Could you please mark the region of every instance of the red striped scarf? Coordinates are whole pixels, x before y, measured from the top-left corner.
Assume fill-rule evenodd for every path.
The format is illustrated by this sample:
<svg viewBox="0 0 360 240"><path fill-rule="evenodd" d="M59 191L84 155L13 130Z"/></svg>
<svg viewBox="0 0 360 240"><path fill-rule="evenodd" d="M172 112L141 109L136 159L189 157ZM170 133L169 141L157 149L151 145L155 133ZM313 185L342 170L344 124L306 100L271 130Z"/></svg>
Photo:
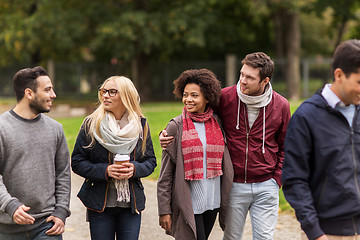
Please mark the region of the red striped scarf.
<svg viewBox="0 0 360 240"><path fill-rule="evenodd" d="M206 154L207 178L211 178L222 175L222 160L225 147L223 136L219 124L213 116L213 111L209 106L205 113L190 113L184 108L182 113L183 119L182 147L184 162L185 180L198 180L203 179L203 161L204 159L203 146L195 128L193 121L200 122L204 122L206 135Z"/></svg>

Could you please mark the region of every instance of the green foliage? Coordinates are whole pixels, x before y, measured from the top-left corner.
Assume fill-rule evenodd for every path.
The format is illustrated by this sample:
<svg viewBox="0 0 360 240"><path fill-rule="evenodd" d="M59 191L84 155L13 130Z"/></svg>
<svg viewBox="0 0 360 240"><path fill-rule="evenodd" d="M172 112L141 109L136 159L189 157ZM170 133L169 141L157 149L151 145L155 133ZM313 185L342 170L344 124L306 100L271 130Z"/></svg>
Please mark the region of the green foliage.
<svg viewBox="0 0 360 240"><path fill-rule="evenodd" d="M331 24L332 19L329 13L324 13L322 18L320 18L314 13L312 12L300 13L300 20L302 36L301 35L302 53L302 57L311 56L318 56L320 55L331 56L332 52L333 52L334 40L332 35L334 34L332 29L329 27L332 23Z"/></svg>
<svg viewBox="0 0 360 240"><path fill-rule="evenodd" d="M67 142L70 153L73 151L77 136L79 132L80 128L81 125L84 119L83 117L78 117L74 118L71 118L57 119L63 126L63 127Z"/></svg>
<svg viewBox="0 0 360 240"><path fill-rule="evenodd" d="M207 58L212 57L223 58L224 53L229 52L243 54L255 49L259 49L261 44L267 44L266 49L270 49L268 38L269 28L267 16L263 15L259 17L249 0L239 2L234 0L213 0L209 1L197 0L190 1L178 0L171 1L149 0L145 1L139 0L101 0L88 1L66 0L59 1L41 0L22 1L18 0L1 0L0 5L0 43L4 46L0 50L0 65L8 65L14 63L43 63L49 59L57 61L108 61L113 58L129 61L141 54L157 59L167 60L175 58Z"/></svg>
<svg viewBox="0 0 360 240"><path fill-rule="evenodd" d="M166 5L161 1L149 0L138 4L128 1L122 1L124 4L116 5L104 4L98 7L107 8L107 16L101 20L95 29L94 39L90 41L90 46L95 55L99 57L107 57L111 56L124 60L129 60L135 57L137 54L142 53L148 56L166 59L173 53L177 51L182 51L187 48L195 47L204 48L206 40L205 37L205 32L213 22L214 17L207 5L206 1L199 0L191 1L169 1Z"/></svg>
<svg viewBox="0 0 360 240"><path fill-rule="evenodd" d="M317 0L312 2L312 4L308 5L307 8L316 12L319 17L323 17L325 12L326 13L329 9L332 17L331 22L328 29L328 33L331 37L335 39L335 47L341 42L343 37L345 34L346 25L351 21L355 21L355 22L359 20L359 16L358 11L359 11L360 3L358 0L346 0L342 1L334 0Z"/></svg>
<svg viewBox="0 0 360 240"><path fill-rule="evenodd" d="M331 8L334 21L333 22L335 26L341 21L345 18L350 20L350 19L354 20L357 18L356 15L356 11L360 5L358 4L360 4L358 0L346 0L342 1L336 0L318 0L313 2L312 6L315 11L321 16L323 12L329 8Z"/></svg>
<svg viewBox="0 0 360 240"><path fill-rule="evenodd" d="M34 0L24 1L2 0L0 4L0 43L3 47L0 50L0 65L8 65L14 63L39 63L39 61L53 58L57 60L79 59L81 49L80 42L85 30L82 21L82 16L78 14L77 9L72 8L74 1L70 0L64 1Z"/></svg>

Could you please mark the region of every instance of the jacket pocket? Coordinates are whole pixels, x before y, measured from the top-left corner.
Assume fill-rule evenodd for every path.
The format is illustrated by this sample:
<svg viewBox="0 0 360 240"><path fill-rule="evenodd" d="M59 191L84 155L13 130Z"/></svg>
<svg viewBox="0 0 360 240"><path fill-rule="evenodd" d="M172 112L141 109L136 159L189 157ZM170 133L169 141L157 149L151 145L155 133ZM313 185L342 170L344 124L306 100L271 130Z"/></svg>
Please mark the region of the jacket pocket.
<svg viewBox="0 0 360 240"><path fill-rule="evenodd" d="M85 179L85 180L77 196L79 197L79 198L85 206L85 207L98 211L102 211L104 206L106 191L107 183L103 182L94 181L90 179Z"/></svg>
<svg viewBox="0 0 360 240"><path fill-rule="evenodd" d="M264 161L272 166L275 166L277 162L277 158L276 153L274 153L270 150L265 148L265 153L262 153L262 154Z"/></svg>

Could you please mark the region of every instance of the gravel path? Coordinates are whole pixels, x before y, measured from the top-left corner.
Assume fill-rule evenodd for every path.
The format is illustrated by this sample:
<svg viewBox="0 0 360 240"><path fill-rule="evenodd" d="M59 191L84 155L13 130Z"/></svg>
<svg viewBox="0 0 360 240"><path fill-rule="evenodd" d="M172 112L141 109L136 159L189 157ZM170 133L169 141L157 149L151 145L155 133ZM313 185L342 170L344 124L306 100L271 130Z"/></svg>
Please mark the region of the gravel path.
<svg viewBox="0 0 360 240"><path fill-rule="evenodd" d="M173 240L173 238L165 234L164 232L158 224L156 189L156 181L146 179L142 179L147 198L146 208L142 216L142 222L140 236L140 240L158 239L167 240ZM76 196L77 193L82 183L83 179L73 173L72 178L72 192L71 207L72 215L67 219L66 226L66 230L64 234L64 240L90 240L88 224L85 220L85 208ZM293 214L279 214L274 240L300 240L300 226ZM217 220L214 228L208 240L221 240L223 234ZM248 221L245 228L245 234L242 240L252 240L251 229L251 223Z"/></svg>

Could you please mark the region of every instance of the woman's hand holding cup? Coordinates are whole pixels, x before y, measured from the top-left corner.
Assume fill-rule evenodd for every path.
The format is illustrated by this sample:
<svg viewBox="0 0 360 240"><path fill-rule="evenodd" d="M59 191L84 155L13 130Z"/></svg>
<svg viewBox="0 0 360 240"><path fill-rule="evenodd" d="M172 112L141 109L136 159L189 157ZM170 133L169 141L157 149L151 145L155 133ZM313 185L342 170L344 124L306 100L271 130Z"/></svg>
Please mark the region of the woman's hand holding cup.
<svg viewBox="0 0 360 240"><path fill-rule="evenodd" d="M134 169L135 169L133 164L128 161L130 161L130 157L131 156L127 155L116 154L114 160L114 164L111 164L108 168L108 175L113 178L116 179L127 179L131 178L134 174Z"/></svg>

